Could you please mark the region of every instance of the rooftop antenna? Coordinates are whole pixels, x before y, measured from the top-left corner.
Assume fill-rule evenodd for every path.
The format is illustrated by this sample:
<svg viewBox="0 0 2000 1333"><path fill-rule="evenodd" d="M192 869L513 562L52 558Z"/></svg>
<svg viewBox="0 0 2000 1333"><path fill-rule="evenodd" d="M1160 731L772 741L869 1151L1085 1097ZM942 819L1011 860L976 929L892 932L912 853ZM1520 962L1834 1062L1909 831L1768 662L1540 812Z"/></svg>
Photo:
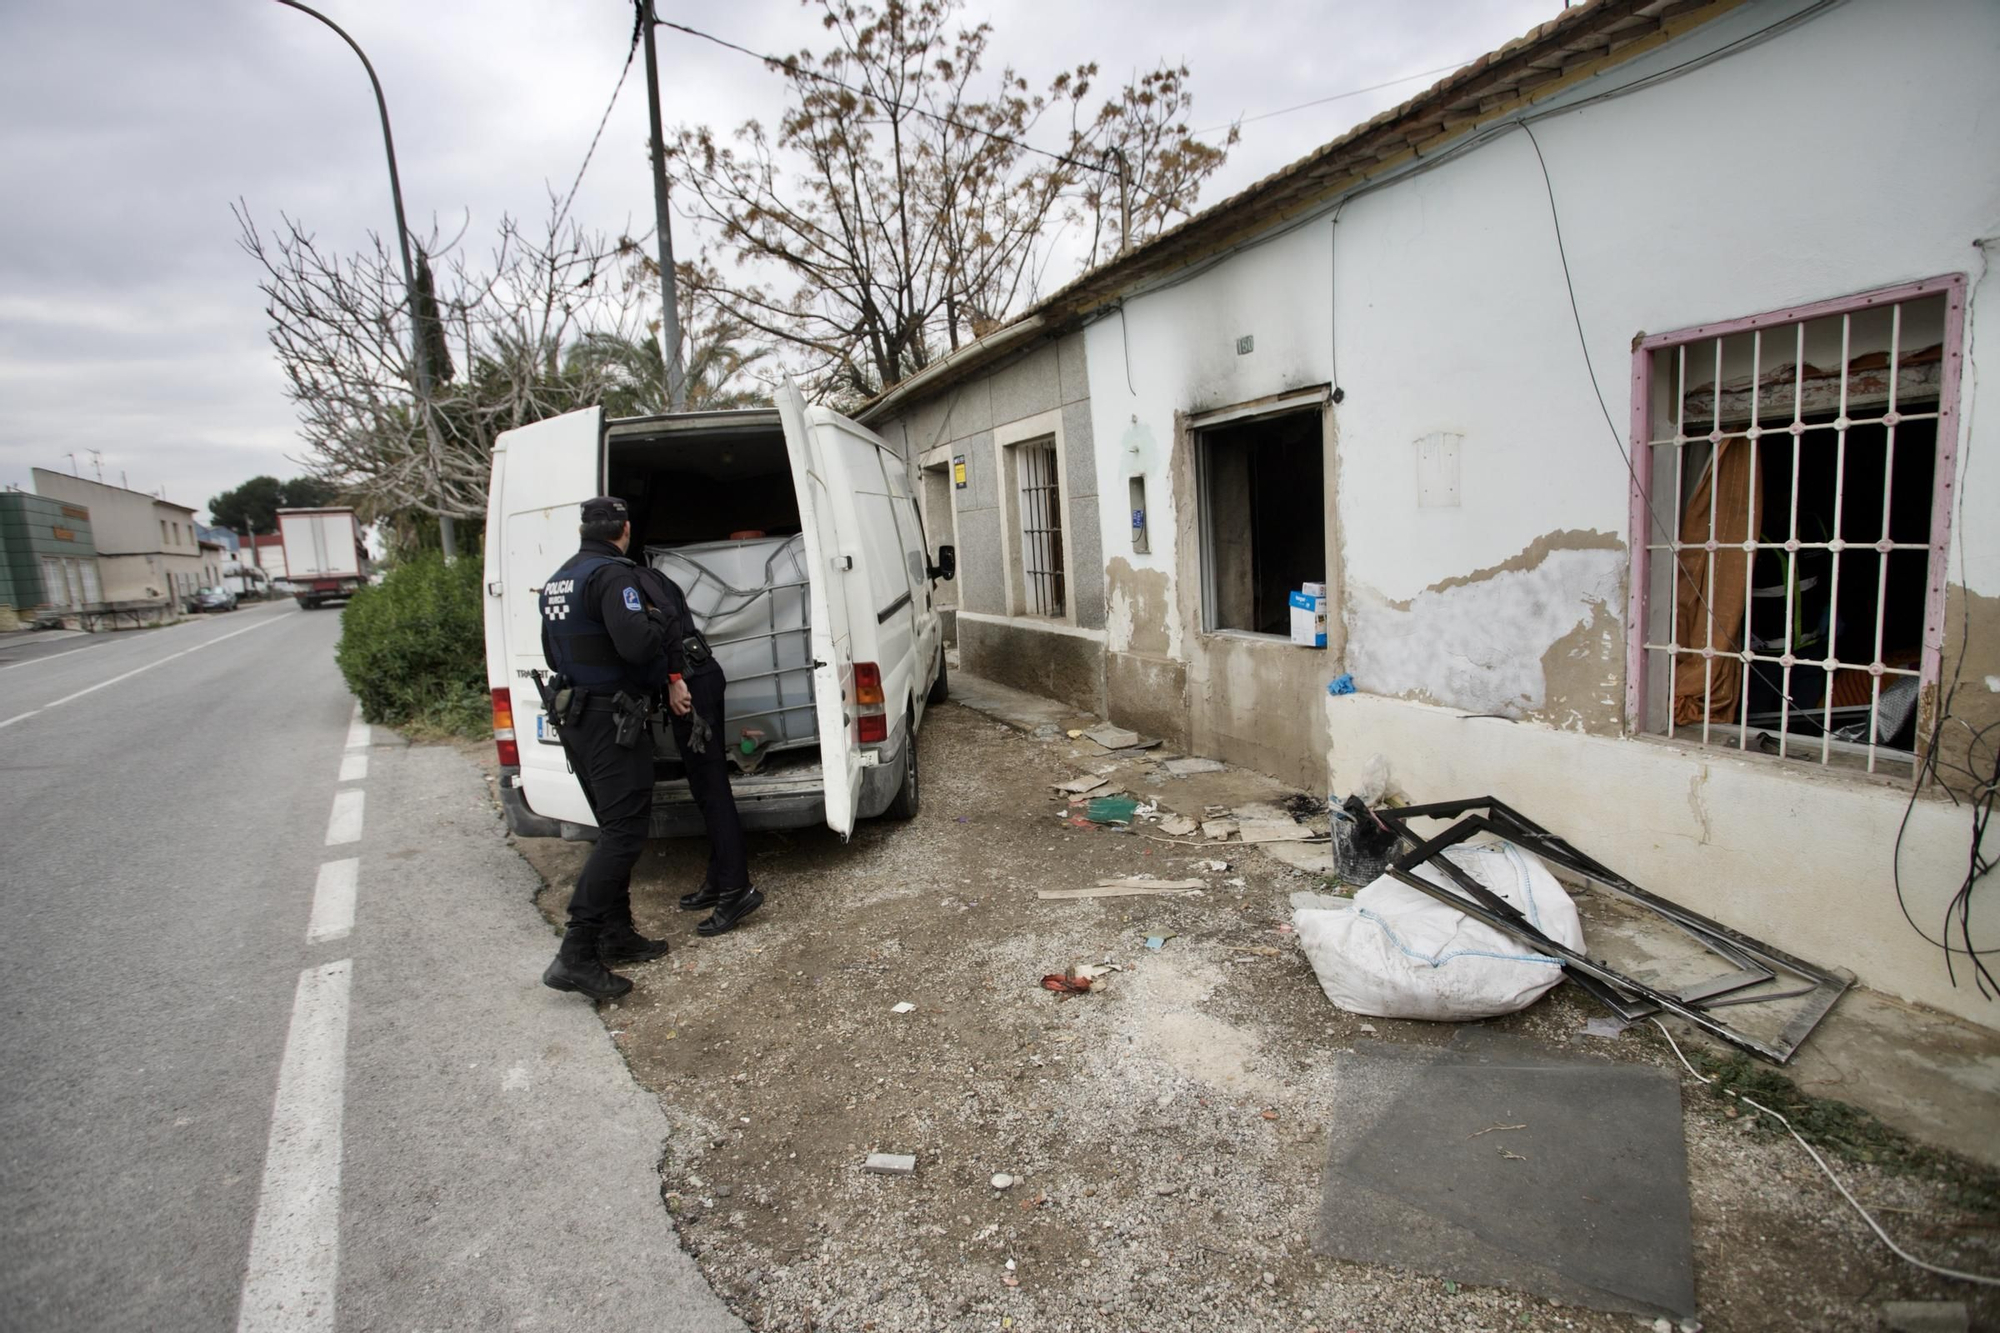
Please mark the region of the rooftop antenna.
<svg viewBox="0 0 2000 1333"><path fill-rule="evenodd" d="M91 449L87 451L92 457L97 481L102 485L103 479L102 458L101 451L96 449Z"/></svg>
<svg viewBox="0 0 2000 1333"><path fill-rule="evenodd" d="M80 472L78 471L76 454L72 451L64 455L69 458L72 464L73 475L80 477Z"/></svg>
<svg viewBox="0 0 2000 1333"><path fill-rule="evenodd" d="M129 490L129 480L125 471L121 469L120 475L121 477L121 487L125 489Z"/></svg>

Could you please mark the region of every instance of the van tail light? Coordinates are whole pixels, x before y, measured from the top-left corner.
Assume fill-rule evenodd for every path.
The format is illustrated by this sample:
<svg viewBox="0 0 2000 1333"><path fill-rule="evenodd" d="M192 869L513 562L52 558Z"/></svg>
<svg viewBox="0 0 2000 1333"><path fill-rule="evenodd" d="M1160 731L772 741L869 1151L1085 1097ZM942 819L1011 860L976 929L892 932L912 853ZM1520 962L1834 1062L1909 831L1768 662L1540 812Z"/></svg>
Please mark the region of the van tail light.
<svg viewBox="0 0 2000 1333"><path fill-rule="evenodd" d="M502 687L490 690L493 721L493 732L498 753L499 763L504 767L520 767L520 761L513 716L510 689Z"/></svg>
<svg viewBox="0 0 2000 1333"><path fill-rule="evenodd" d="M855 699L857 706L857 740L865 744L887 742L888 731L884 696L879 667L876 663L858 662L854 664Z"/></svg>

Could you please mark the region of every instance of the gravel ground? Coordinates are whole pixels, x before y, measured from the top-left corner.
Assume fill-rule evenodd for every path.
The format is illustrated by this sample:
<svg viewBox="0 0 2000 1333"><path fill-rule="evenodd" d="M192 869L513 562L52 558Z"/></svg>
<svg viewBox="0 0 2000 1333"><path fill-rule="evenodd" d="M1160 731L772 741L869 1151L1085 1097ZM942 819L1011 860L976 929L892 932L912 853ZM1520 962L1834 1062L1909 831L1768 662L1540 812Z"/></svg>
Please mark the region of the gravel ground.
<svg viewBox="0 0 2000 1333"><path fill-rule="evenodd" d="M704 843L653 843L634 883L641 929L673 939L670 958L630 972L636 989L602 1015L641 1083L658 1094L675 1130L662 1165L663 1195L701 1269L750 1324L773 1330L1210 1330L1253 1326L1297 1330L1634 1330L1652 1322L1315 1255L1311 1246L1340 1059L1358 1037L1441 1045L1450 1026L1355 1018L1329 1005L1287 929L1290 893L1318 882L1251 847L1191 847L1070 823L1050 785L1092 771L1181 813L1284 798L1284 788L1240 771L1148 782L1152 763L1084 755L1066 737L1033 738L954 705L926 719L924 810L912 824L867 824L846 847L825 831L753 837L753 874L769 902L741 931L700 941L672 900L699 880ZM1708 1330L1873 1330L1881 1301L1970 1295L1901 1265L1869 1235L1797 1146L1732 1119L1690 1079L1683 1082L1700 1318ZM1937 1185L1838 1163L1844 1179L1905 1243L1943 1261L1992 1272L2000 1263L1993 1229L1966 1228ZM1565 988L1493 1027L1554 1045L1667 1064L1673 1056L1650 1027L1607 1042L1580 1034L1595 1005ZM1144 874L1209 881L1200 896L1039 902L1034 891ZM540 903L555 918L584 848L531 839L520 847L552 885ZM1121 968L1098 993L1066 998L1039 988L1042 975L1108 959ZM911 1176L864 1173L869 1152L914 1154ZM2000 1301L1979 1297L1974 1322L2000 1320Z"/></svg>

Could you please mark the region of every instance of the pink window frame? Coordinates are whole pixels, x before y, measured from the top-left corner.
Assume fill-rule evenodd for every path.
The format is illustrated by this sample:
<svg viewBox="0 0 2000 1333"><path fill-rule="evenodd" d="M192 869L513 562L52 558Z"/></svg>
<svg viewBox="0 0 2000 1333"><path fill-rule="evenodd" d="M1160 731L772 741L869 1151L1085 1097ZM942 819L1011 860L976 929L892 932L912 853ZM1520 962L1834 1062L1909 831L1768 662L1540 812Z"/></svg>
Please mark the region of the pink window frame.
<svg viewBox="0 0 2000 1333"><path fill-rule="evenodd" d="M1629 515L1631 563L1628 594L1626 713L1629 734L1649 734L1644 726L1648 662L1645 647L1650 608L1651 452L1654 437L1651 415L1653 353L1663 348L1866 309L1943 293L1946 299L1943 357L1940 373L1938 421L1923 654L1921 663L1919 733L1923 734L1941 672L1949 546L1959 431L1959 409L1966 275L1957 273L1637 339L1633 346Z"/></svg>

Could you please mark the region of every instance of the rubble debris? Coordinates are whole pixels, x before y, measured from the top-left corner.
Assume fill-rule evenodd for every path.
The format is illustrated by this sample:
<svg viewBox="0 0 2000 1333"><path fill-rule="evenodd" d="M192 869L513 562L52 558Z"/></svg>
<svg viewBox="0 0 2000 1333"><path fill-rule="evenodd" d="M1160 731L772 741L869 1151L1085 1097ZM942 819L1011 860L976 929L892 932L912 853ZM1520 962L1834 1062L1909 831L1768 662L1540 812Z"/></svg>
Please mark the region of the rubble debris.
<svg viewBox="0 0 2000 1333"><path fill-rule="evenodd" d="M1882 1326L1897 1333L1965 1333L1970 1327L1968 1306L1961 1300L1886 1301L1880 1308Z"/></svg>
<svg viewBox="0 0 2000 1333"><path fill-rule="evenodd" d="M1218 772L1224 771L1226 766L1221 762L1210 758L1196 757L1185 757L1166 761L1160 766L1170 775L1177 777Z"/></svg>
<svg viewBox="0 0 2000 1333"><path fill-rule="evenodd" d="M1116 750L1135 746L1142 738L1136 732L1107 723L1082 731L1082 736L1109 750Z"/></svg>
<svg viewBox="0 0 2000 1333"><path fill-rule="evenodd" d="M1101 776L1088 775L1068 782L1054 785L1055 790L1071 794L1080 794L1092 791L1107 785L1107 779Z"/></svg>
<svg viewBox="0 0 2000 1333"><path fill-rule="evenodd" d="M1325 836L1315 829L1286 819L1246 818L1238 820L1238 833L1243 843L1303 842L1320 840Z"/></svg>
<svg viewBox="0 0 2000 1333"><path fill-rule="evenodd" d="M1220 859L1207 859L1196 862L1196 868L1203 871L1216 874L1225 873L1230 867L1228 862Z"/></svg>
<svg viewBox="0 0 2000 1333"><path fill-rule="evenodd" d="M893 1006L891 1012L895 1014L904 1014L912 1012L916 1009L916 1005L910 1002L904 1001Z"/></svg>
<svg viewBox="0 0 2000 1333"><path fill-rule="evenodd" d="M1074 995L1087 994L1092 990L1094 983L1092 979L1061 973L1052 973L1042 977L1040 983L1041 987L1056 993L1066 995Z"/></svg>
<svg viewBox="0 0 2000 1333"><path fill-rule="evenodd" d="M1005 1190L1009 1188L1015 1183L1015 1178L1009 1173L995 1173L991 1178L990 1182L992 1187L997 1190Z"/></svg>
<svg viewBox="0 0 2000 1333"><path fill-rule="evenodd" d="M1210 819L1203 822L1201 829L1204 838L1211 841L1225 841L1239 831L1239 823L1232 819Z"/></svg>
<svg viewBox="0 0 2000 1333"><path fill-rule="evenodd" d="M1331 814L1330 827L1333 845L1335 874L1345 883L1361 887L1373 882L1385 873L1389 861L1396 854L1398 839L1396 831L1373 811L1359 794L1349 796Z"/></svg>
<svg viewBox="0 0 2000 1333"><path fill-rule="evenodd" d="M876 1152L869 1154L863 1165L863 1169L872 1173L907 1176L913 1174L916 1166L916 1156L909 1154L892 1154Z"/></svg>
<svg viewBox="0 0 2000 1333"><path fill-rule="evenodd" d="M1175 815L1162 821L1159 827L1161 833L1176 837L1185 837L1195 834L1200 828L1199 822L1187 816Z"/></svg>
<svg viewBox="0 0 2000 1333"><path fill-rule="evenodd" d="M1175 937L1172 933L1162 935L1146 937L1145 946L1148 950L1159 951L1167 941Z"/></svg>
<svg viewBox="0 0 2000 1333"><path fill-rule="evenodd" d="M1595 1017L1587 1020L1582 1028L1587 1036L1616 1039L1631 1025L1618 1018Z"/></svg>
<svg viewBox="0 0 2000 1333"><path fill-rule="evenodd" d="M1086 817L1091 824L1121 824L1128 825L1132 822L1139 803L1135 798L1128 796L1107 796L1090 800L1086 808Z"/></svg>
<svg viewBox="0 0 2000 1333"><path fill-rule="evenodd" d="M1068 900L1150 895L1199 893L1207 887L1206 881L1195 879L1167 881L1136 879L1121 880L1104 880L1089 888L1041 890L1036 893L1039 900Z"/></svg>
<svg viewBox="0 0 2000 1333"><path fill-rule="evenodd" d="M1356 688L1351 673L1343 673L1328 682L1327 693L1332 696L1338 696L1356 693Z"/></svg>

